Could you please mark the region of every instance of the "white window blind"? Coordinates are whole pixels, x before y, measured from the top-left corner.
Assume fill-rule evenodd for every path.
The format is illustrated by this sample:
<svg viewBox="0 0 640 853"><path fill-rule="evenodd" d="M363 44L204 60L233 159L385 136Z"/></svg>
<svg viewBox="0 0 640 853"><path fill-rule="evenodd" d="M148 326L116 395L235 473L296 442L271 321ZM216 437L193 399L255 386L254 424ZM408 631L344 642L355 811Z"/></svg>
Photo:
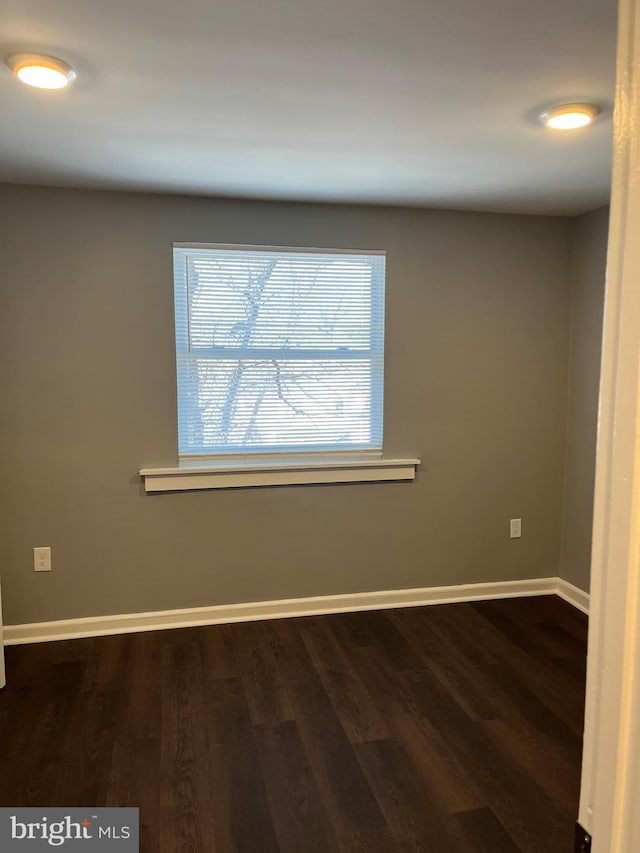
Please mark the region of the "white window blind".
<svg viewBox="0 0 640 853"><path fill-rule="evenodd" d="M323 451L374 450L382 449L385 253L232 246L174 245L175 308L178 399L179 456L183 457L254 453L299 453Z"/></svg>

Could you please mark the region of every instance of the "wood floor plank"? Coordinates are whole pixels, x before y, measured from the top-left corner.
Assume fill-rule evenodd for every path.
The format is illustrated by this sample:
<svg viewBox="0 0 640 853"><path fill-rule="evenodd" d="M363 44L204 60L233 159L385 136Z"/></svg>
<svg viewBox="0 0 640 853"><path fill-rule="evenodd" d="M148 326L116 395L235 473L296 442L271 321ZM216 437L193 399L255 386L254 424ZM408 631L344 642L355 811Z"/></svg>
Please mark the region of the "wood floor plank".
<svg viewBox="0 0 640 853"><path fill-rule="evenodd" d="M420 650L425 666L431 669L472 720L488 720L497 718L498 710L487 688L484 672L479 668L471 665L459 641L454 637L433 629L432 620L426 619L413 608L389 613L389 616L405 634L416 650Z"/></svg>
<svg viewBox="0 0 640 853"><path fill-rule="evenodd" d="M491 635L494 639L501 634L502 638L499 642L500 658L506 655L508 660L516 660L515 648L521 652L520 659L526 658L533 664L531 671L534 676L539 673L553 672L557 657L571 655L571 646L562 646L547 633L540 630L540 625L546 621L542 618L531 624L522 621L518 613L500 606L500 602L485 601L472 603L469 615L475 613L495 628ZM524 598L520 603L531 601ZM505 644L504 639L509 640Z"/></svg>
<svg viewBox="0 0 640 853"><path fill-rule="evenodd" d="M98 689L92 693L83 692L75 708L73 723L66 741L66 759L62 765L56 781L56 795L60 802L88 807L105 801L108 790L114 743L118 732L124 724L126 703L126 690Z"/></svg>
<svg viewBox="0 0 640 853"><path fill-rule="evenodd" d="M213 743L211 759L208 765L214 797L212 806L217 847L225 853L255 853L256 849L267 853L278 853L279 848L263 779L246 696L241 678L216 680L209 690L208 705L210 737Z"/></svg>
<svg viewBox="0 0 640 853"><path fill-rule="evenodd" d="M584 684L577 685L573 680L563 679L561 672L550 666L549 661L524 652L502 633L472 605L459 611L447 605L435 608L430 620L433 629L443 638L458 645L472 670L480 676L480 683L484 684L487 700L494 704L499 703L498 716L515 711L533 726L546 725L545 718L551 719L551 728L566 726L577 736L581 735L584 704ZM559 731L560 738L555 742L564 750L565 744ZM571 749L575 755L575 742Z"/></svg>
<svg viewBox="0 0 640 853"><path fill-rule="evenodd" d="M271 647L268 642L261 642L264 637L260 631L260 627L252 623L236 625L236 637L238 664L249 706L252 723L259 725L266 725L284 720L293 719L293 712Z"/></svg>
<svg viewBox="0 0 640 853"><path fill-rule="evenodd" d="M482 791L473 783L466 766L466 756L461 756L451 749L443 731L430 724L427 715L416 714L415 701L404 683L408 673L392 673L379 667L375 657L371 658L364 647L361 653L362 676L372 693L387 710L387 718L395 740L411 756L423 775L423 793L426 798L437 803L440 810L443 814L480 808L486 804Z"/></svg>
<svg viewBox="0 0 640 853"><path fill-rule="evenodd" d="M352 744L390 738L389 728L364 682L358 675L336 671L326 667L317 667L320 679L348 738Z"/></svg>
<svg viewBox="0 0 640 853"><path fill-rule="evenodd" d="M160 741L162 724L163 664L165 645L162 638L155 639L152 632L132 635L132 644L129 650L128 700L126 712L126 725L120 729L119 734L125 732L131 738ZM120 672L120 679L124 679L124 673Z"/></svg>
<svg viewBox="0 0 640 853"><path fill-rule="evenodd" d="M384 826L385 822L377 802L357 760L352 747L317 673L301 682L291 683L288 688L301 736L322 796L328 804L329 813L336 830L369 828Z"/></svg>
<svg viewBox="0 0 640 853"><path fill-rule="evenodd" d="M316 675L314 664L302 639L301 629L307 620L291 619L271 620L259 624L261 639L264 645L269 647L272 658L276 665L285 685L301 683L308 679L314 679Z"/></svg>
<svg viewBox="0 0 640 853"><path fill-rule="evenodd" d="M457 849L459 853L513 853L521 853L520 849L506 831L491 809L486 808L477 810L459 813L453 817L454 830L458 844Z"/></svg>
<svg viewBox="0 0 640 853"><path fill-rule="evenodd" d="M211 804L200 803L169 806L162 806L159 814L158 851L176 851L176 853L191 853L191 851L207 851L207 853L220 853L220 849L216 844Z"/></svg>
<svg viewBox="0 0 640 853"><path fill-rule="evenodd" d="M390 619L386 610L378 612L365 612L358 614L360 623L364 624L374 641L366 646L369 656L376 656L381 667L394 671L400 671L420 669L425 665L421 655L417 653L408 640Z"/></svg>
<svg viewBox="0 0 640 853"><path fill-rule="evenodd" d="M358 669L347 653L345 648L332 628L333 617L326 617L321 616L306 618L299 623L299 632L311 659L316 667L323 667L338 673L355 675Z"/></svg>
<svg viewBox="0 0 640 853"><path fill-rule="evenodd" d="M34 703L35 716L29 707L13 735L20 733L21 744L17 762L11 769L15 773L9 795L14 798L9 803L24 806L35 806L46 805L60 794L60 778L67 770L74 756L83 758L72 727L84 672L85 664L81 661L69 661L54 664L41 674L40 690ZM27 730L21 731L23 725Z"/></svg>
<svg viewBox="0 0 640 853"><path fill-rule="evenodd" d="M161 806L180 807L209 802L213 796L208 771L209 741L204 709L204 684L200 654L198 645L185 639L184 643L178 632L164 646L163 664L161 782Z"/></svg>
<svg viewBox="0 0 640 853"><path fill-rule="evenodd" d="M512 613L499 606L499 602L486 601L474 602L471 606L488 621L514 645L528 656L549 665L562 649L558 647L557 641L547 633L539 630L540 621L530 624L523 622L516 613Z"/></svg>
<svg viewBox="0 0 640 853"><path fill-rule="evenodd" d="M579 801L579 786L575 771L575 763L571 763L559 757L557 751L549 749L549 739L529 734L520 727L516 727L502 720L483 721L482 727L486 735L492 743L501 753L504 759L513 763L523 773L540 787L565 814L577 813ZM553 767L553 773L549 772L549 767Z"/></svg>
<svg viewBox="0 0 640 853"><path fill-rule="evenodd" d="M370 829L356 830L342 830L338 835L339 850L343 853L401 853L402 846L398 844L387 826Z"/></svg>
<svg viewBox="0 0 640 853"><path fill-rule="evenodd" d="M157 817L163 814L160 803L162 791L159 784L148 784L149 779L160 780L162 771L163 668L166 632L159 632L157 636L147 633L132 635L129 655L128 700L123 723L115 727L115 733L108 784L104 805L114 807L138 807L141 850L160 849L163 824Z"/></svg>
<svg viewBox="0 0 640 853"><path fill-rule="evenodd" d="M433 676L426 671L410 682L405 679L408 691L415 701L411 706L411 715L420 721L426 728L442 732L450 752L463 762L468 775L482 792L487 804L494 811L518 844L536 853L546 853L550 850L562 850L571 834L561 809L536 783L500 752L485 735L481 724L469 720ZM540 814L546 815L544 825L540 821Z"/></svg>
<svg viewBox="0 0 640 853"><path fill-rule="evenodd" d="M386 821L397 844L408 850L436 853L453 849L453 839L447 830L445 817L424 792L421 778L408 755L395 740L385 740L356 745L356 752L384 813Z"/></svg>
<svg viewBox="0 0 640 853"><path fill-rule="evenodd" d="M234 625L214 625L196 629L198 641L200 646L204 678L207 683L217 679L234 678L238 673L239 667L237 653L237 632Z"/></svg>
<svg viewBox="0 0 640 853"><path fill-rule="evenodd" d="M95 805L103 805L107 807L137 807L139 812L140 846L142 851L160 850L160 839L163 830L157 818L162 812L160 787L158 783L152 785L149 780L159 780L161 776L161 757L162 751L160 738L154 739L143 739L130 735L126 728L115 738L106 793L103 803L96 801Z"/></svg>
<svg viewBox="0 0 640 853"><path fill-rule="evenodd" d="M316 670L348 737L352 743L388 738L389 730L373 698L359 674L359 663L357 655L350 654L348 645L342 642L334 617L305 619L300 628L300 633Z"/></svg>
<svg viewBox="0 0 640 853"><path fill-rule="evenodd" d="M278 839L281 853L298 853L302 850L312 853L335 853L338 849L331 825L319 794L315 778L295 722L287 721L276 725L260 727L256 734L263 777Z"/></svg>

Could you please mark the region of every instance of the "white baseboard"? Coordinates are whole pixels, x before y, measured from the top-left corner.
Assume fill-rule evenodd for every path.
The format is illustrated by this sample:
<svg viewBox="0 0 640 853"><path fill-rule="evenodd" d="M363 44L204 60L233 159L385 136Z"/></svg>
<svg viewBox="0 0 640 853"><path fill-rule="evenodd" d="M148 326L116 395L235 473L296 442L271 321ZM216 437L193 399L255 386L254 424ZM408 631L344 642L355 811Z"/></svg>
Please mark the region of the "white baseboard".
<svg viewBox="0 0 640 853"><path fill-rule="evenodd" d="M83 618L17 625L5 625L4 630L4 645L12 645L176 628L314 615L442 604L459 602L558 594L580 609L584 609L576 594L587 595L556 577L494 582L452 586L368 592L235 604L217 605L196 608ZM561 583L564 595L560 590Z"/></svg>
<svg viewBox="0 0 640 853"><path fill-rule="evenodd" d="M558 582L557 595L570 604L585 614L589 614L590 598L590 594L561 578L558 578Z"/></svg>

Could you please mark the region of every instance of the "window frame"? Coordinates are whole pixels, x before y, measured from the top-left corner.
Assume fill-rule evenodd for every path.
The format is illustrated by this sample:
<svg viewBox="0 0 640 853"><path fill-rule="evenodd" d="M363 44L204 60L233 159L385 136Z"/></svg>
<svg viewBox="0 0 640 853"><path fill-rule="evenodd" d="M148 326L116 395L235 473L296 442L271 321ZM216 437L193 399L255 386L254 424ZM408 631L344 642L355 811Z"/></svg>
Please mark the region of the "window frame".
<svg viewBox="0 0 640 853"><path fill-rule="evenodd" d="M188 242L173 242L174 322L178 433L178 461L181 466L200 463L215 464L247 460L247 464L273 461L282 463L320 459L325 460L357 457L364 459L381 459L383 454L385 349L384 330L386 291L386 249L374 249L328 248L242 244ZM302 255L307 254L334 256L382 257L382 281L371 281L371 342L368 349L347 354L338 350L266 348L215 347L199 350L203 355L224 360L240 359L240 353L250 353L257 360L267 357L272 359L285 357L289 361L326 358L366 360L371 364L370 397L370 431L378 430L369 442L338 447L326 443L304 444L289 447L257 445L252 448L230 445L216 449L209 447L196 448L191 452L182 452L180 448L180 403L181 359L192 354L188 339L181 341L178 331L178 312L186 310L188 330L189 320L188 272L184 271L183 260L190 252L201 250L247 252Z"/></svg>
<svg viewBox="0 0 640 853"><path fill-rule="evenodd" d="M178 465L173 467L143 467L139 472L146 494L169 494L184 491L199 491L266 486L349 484L354 485L378 482L415 481L421 460L413 457L384 457L381 447L375 450L334 450L276 453L263 452L211 454L178 458ZM329 254L387 254L383 250L319 249L306 249L312 253L325 252ZM238 248L234 244L183 243L173 243L173 248ZM278 247L248 246L249 249L283 251L287 249L300 252L305 250L292 247ZM382 344L382 395L384 391L385 366L383 333ZM381 445L384 429L384 407L381 411ZM174 317L174 340L177 344ZM175 279L173 288L175 301ZM386 288L383 310L386 302Z"/></svg>

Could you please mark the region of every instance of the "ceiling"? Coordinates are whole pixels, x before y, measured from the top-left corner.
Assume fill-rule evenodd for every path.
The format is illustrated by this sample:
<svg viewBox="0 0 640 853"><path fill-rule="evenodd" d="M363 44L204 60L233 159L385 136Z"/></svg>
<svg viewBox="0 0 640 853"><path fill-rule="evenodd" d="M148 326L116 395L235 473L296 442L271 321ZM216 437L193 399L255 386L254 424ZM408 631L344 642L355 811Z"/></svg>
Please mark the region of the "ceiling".
<svg viewBox="0 0 640 853"><path fill-rule="evenodd" d="M24 87L3 65L0 71L0 181L273 198L343 201L518 212L577 214L608 201L614 82L616 7L614 0L264 0L111 0L107 3L67 0L2 0L2 53L30 51L47 52L71 62L79 78L67 91L45 92ZM545 130L536 117L549 104L586 99L600 103L606 110L591 129L564 134Z"/></svg>

